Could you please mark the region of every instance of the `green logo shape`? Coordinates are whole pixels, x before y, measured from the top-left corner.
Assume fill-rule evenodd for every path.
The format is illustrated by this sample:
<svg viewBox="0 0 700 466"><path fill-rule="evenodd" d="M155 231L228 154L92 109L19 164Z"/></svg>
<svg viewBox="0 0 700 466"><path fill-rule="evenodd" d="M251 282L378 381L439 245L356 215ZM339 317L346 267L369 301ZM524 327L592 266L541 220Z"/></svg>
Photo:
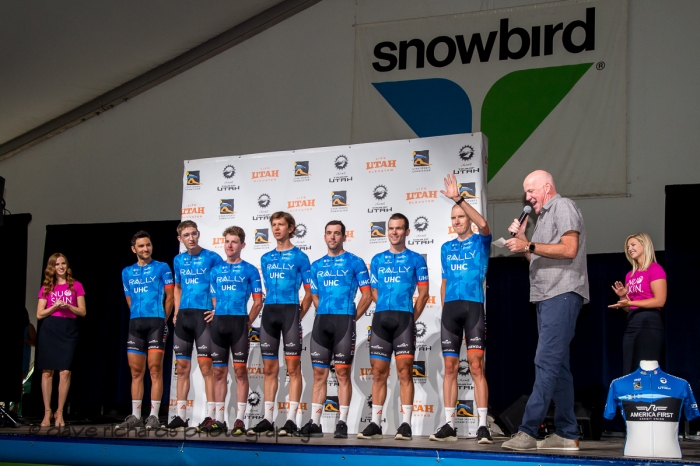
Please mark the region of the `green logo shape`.
<svg viewBox="0 0 700 466"><path fill-rule="evenodd" d="M487 93L482 105L481 130L489 139L489 158L488 181L490 181L559 103L594 63L585 63L576 65L569 65L517 71L507 74L496 82Z"/></svg>

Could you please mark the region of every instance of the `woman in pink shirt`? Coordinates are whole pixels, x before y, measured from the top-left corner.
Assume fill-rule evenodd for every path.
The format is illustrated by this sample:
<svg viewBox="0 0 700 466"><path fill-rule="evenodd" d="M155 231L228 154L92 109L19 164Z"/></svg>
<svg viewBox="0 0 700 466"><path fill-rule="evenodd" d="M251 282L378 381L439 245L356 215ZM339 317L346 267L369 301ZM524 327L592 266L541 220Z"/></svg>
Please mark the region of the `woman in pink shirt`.
<svg viewBox="0 0 700 466"><path fill-rule="evenodd" d="M632 267L632 271L627 274L624 285L618 281L613 285L613 289L620 299L617 303L608 307L622 309L628 312L626 329L623 339L623 371L626 375L638 369L640 360L651 360L660 361L665 342L665 334L661 311L667 296L667 285L665 271L656 261L653 245L650 237L645 232L628 236L625 243L625 254Z"/></svg>
<svg viewBox="0 0 700 466"><path fill-rule="evenodd" d="M41 426L50 426L52 411L50 406L54 371L59 371L60 378L59 382L58 407L55 413L55 426L64 426L63 409L70 385L71 373L70 369L78 338L77 316L85 317L86 311L83 286L74 280L66 257L62 254L56 253L49 257L44 274L45 278L38 296L37 319L43 321L38 333L37 366L42 372L41 384L45 409L45 414Z"/></svg>

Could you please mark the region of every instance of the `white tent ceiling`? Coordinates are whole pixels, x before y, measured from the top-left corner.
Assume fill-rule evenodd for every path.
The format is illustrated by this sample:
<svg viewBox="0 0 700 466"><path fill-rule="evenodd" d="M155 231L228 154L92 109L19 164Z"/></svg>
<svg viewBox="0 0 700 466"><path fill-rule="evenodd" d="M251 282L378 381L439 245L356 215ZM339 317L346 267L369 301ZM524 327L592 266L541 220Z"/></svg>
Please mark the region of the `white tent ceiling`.
<svg viewBox="0 0 700 466"><path fill-rule="evenodd" d="M214 37L283 2L283 0L75 0L0 0L0 145L26 133L169 61Z"/></svg>

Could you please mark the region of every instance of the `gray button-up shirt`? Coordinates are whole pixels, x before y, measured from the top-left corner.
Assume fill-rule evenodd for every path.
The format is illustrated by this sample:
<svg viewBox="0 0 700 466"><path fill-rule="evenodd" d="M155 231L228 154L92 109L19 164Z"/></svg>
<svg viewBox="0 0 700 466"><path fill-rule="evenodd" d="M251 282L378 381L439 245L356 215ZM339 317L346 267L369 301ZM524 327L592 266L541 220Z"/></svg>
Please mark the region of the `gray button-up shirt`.
<svg viewBox="0 0 700 466"><path fill-rule="evenodd" d="M553 259L540 256L536 254L537 248L531 256L529 272L530 280L530 302L537 302L545 300L567 292L574 292L582 296L584 304L589 302L589 288L587 271L586 248L586 231L581 212L574 202L557 194L541 208L531 241L535 243L554 244L560 243L563 234L570 231L578 231L578 250L575 259Z"/></svg>

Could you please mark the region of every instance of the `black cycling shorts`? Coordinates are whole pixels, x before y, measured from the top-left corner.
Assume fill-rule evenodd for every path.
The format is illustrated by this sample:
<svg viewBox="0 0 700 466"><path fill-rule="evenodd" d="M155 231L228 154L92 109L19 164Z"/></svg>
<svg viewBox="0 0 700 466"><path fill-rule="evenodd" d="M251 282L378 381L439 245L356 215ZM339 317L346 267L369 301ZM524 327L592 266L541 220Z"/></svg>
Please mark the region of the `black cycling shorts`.
<svg viewBox="0 0 700 466"><path fill-rule="evenodd" d="M283 341L285 358L300 359L302 344L302 332L300 320L300 306L296 304L267 304L263 307L260 330L260 346L263 359L278 359L279 352L280 336Z"/></svg>
<svg viewBox="0 0 700 466"><path fill-rule="evenodd" d="M356 335L355 316L349 315L317 314L315 318L310 345L311 359L313 367L330 368L331 359L337 367L350 367L354 356Z"/></svg>
<svg viewBox="0 0 700 466"><path fill-rule="evenodd" d="M391 360L392 351L397 359L404 358L414 358L416 338L414 316L412 312L398 311L381 311L374 314L372 324L370 342L370 358L379 359L387 361Z"/></svg>
<svg viewBox="0 0 700 466"><path fill-rule="evenodd" d="M180 309L177 318L174 334L173 347L175 351L176 359L191 359L193 344L196 343L198 359L211 359L211 325L204 320L204 310L198 309Z"/></svg>
<svg viewBox="0 0 700 466"><path fill-rule="evenodd" d="M441 338L443 357L459 357L463 334L465 338L468 352L485 352L486 322L483 303L463 300L445 302L442 312L441 325Z"/></svg>
<svg viewBox="0 0 700 466"><path fill-rule="evenodd" d="M129 328L127 344L127 353L139 354L144 356L149 352L157 352L164 353L166 338L167 340L167 327L164 318L152 317L133 318L129 322Z"/></svg>
<svg viewBox="0 0 700 466"><path fill-rule="evenodd" d="M211 323L211 333L212 347L211 356L214 367L227 367L229 359L229 351L233 352L233 365L245 367L247 363L249 351L248 333L249 325L248 315L215 315Z"/></svg>

